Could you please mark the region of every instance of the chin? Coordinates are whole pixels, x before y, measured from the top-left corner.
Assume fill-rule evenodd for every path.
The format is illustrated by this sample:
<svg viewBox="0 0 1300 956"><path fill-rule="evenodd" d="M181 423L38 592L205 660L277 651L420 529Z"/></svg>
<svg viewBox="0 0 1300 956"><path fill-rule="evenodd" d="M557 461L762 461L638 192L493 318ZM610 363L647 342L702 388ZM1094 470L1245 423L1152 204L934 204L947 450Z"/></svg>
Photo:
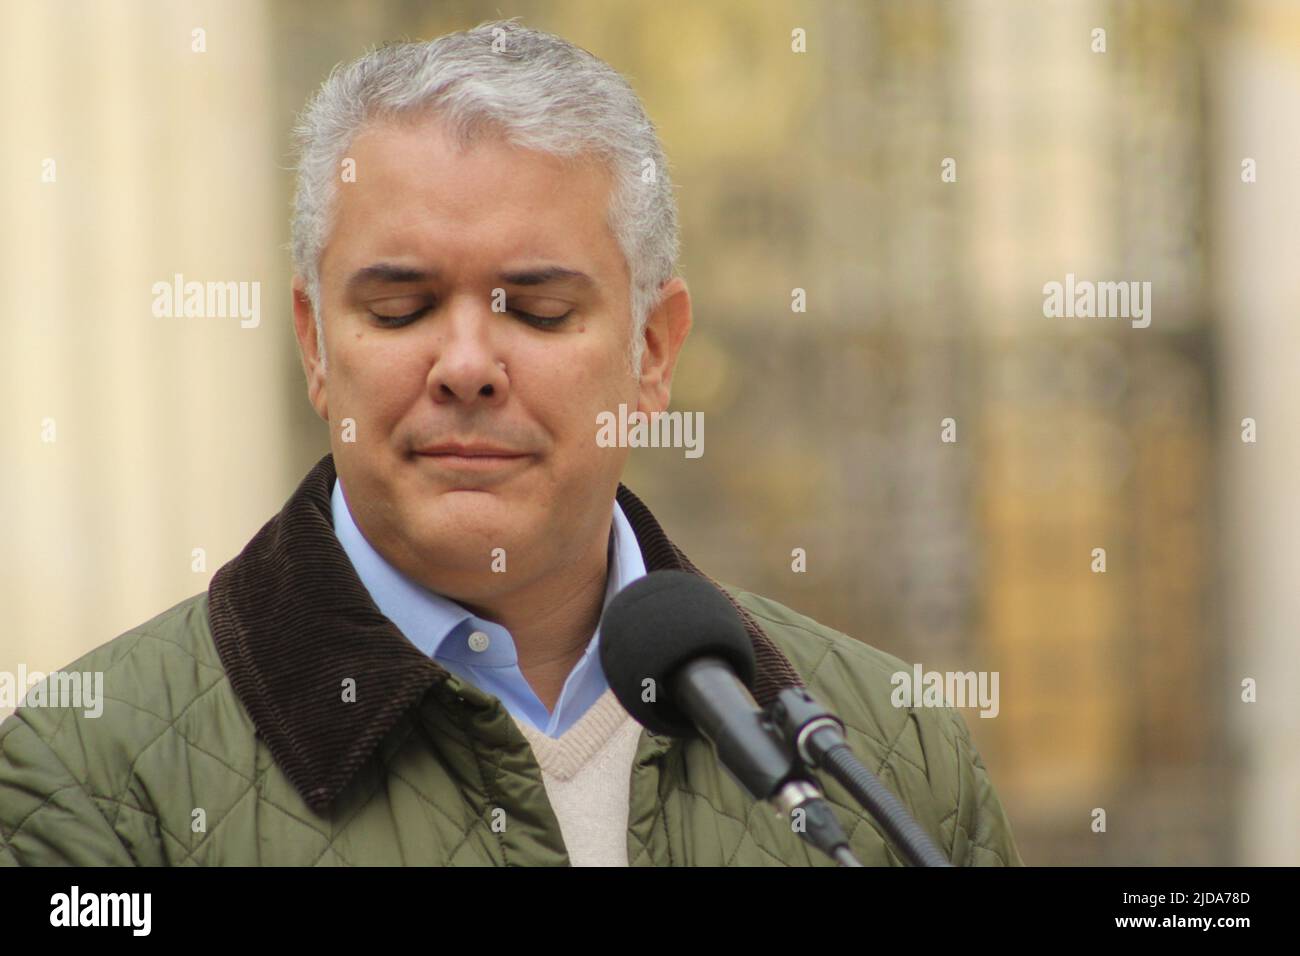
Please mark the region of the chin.
<svg viewBox="0 0 1300 956"><path fill-rule="evenodd" d="M411 526L420 529L421 535L427 539L437 539L444 547L458 540L462 541L467 537L482 540L500 541L519 522L510 520L506 509L508 505L495 494L466 489L451 489L435 493L430 501L420 503L412 512Z"/></svg>

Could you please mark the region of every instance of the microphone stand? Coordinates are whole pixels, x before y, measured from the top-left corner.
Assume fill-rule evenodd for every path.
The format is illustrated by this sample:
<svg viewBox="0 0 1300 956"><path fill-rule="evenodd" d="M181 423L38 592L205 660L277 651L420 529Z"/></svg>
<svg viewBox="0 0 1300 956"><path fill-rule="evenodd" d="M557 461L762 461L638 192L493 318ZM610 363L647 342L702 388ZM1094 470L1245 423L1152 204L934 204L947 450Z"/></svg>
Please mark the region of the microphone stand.
<svg viewBox="0 0 1300 956"><path fill-rule="evenodd" d="M843 866L861 866L850 850L847 835L834 815L830 805L794 753L725 661L712 657L699 658L683 668L678 679L678 705L699 732L711 744L721 766L754 799L771 803L790 821L796 810L802 811L801 825L794 832Z"/></svg>
<svg viewBox="0 0 1300 956"><path fill-rule="evenodd" d="M782 691L769 707L768 720L796 757L809 767L824 769L851 793L858 802L877 820L908 863L914 866L948 867L952 865L894 795L854 755L845 740L843 723L818 703L804 688L792 687Z"/></svg>

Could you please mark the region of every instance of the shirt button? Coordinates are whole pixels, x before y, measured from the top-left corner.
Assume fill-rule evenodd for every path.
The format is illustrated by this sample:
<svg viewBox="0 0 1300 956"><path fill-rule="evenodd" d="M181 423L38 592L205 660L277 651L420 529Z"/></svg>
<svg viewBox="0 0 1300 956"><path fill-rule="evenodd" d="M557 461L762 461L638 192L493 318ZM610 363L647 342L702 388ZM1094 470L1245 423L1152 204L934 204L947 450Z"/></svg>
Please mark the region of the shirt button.
<svg viewBox="0 0 1300 956"><path fill-rule="evenodd" d="M482 652L488 649L490 642L489 636L485 633L481 631L474 631L468 638L469 647L476 652Z"/></svg>

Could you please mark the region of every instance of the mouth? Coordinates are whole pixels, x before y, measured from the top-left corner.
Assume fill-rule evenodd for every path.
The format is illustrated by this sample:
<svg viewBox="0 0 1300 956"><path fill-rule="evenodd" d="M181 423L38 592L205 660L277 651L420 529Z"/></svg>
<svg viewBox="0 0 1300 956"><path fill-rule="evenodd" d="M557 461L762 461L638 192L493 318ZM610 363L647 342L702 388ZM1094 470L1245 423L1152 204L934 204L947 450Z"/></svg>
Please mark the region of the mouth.
<svg viewBox="0 0 1300 956"><path fill-rule="evenodd" d="M496 447L450 444L417 451L415 457L432 463L436 468L474 474L486 474L516 470L528 464L535 456Z"/></svg>
<svg viewBox="0 0 1300 956"><path fill-rule="evenodd" d="M492 470L527 460L531 456L517 455L512 456L486 455L426 454L421 454L419 457L434 461L443 466L461 469L482 470Z"/></svg>

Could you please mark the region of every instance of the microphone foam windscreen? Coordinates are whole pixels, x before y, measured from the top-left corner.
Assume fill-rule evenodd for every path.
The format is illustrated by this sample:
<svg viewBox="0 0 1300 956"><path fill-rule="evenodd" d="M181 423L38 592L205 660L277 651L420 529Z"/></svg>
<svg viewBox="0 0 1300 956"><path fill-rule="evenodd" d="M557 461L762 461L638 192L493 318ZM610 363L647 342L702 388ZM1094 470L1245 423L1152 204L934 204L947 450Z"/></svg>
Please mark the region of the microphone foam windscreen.
<svg viewBox="0 0 1300 956"><path fill-rule="evenodd" d="M684 738L696 734L690 719L676 706L675 676L686 663L710 655L729 662L745 685L751 688L756 667L753 645L738 613L725 595L699 575L678 571L654 571L625 588L612 599L601 620L600 658L608 683L624 708L641 724L653 732Z"/></svg>

